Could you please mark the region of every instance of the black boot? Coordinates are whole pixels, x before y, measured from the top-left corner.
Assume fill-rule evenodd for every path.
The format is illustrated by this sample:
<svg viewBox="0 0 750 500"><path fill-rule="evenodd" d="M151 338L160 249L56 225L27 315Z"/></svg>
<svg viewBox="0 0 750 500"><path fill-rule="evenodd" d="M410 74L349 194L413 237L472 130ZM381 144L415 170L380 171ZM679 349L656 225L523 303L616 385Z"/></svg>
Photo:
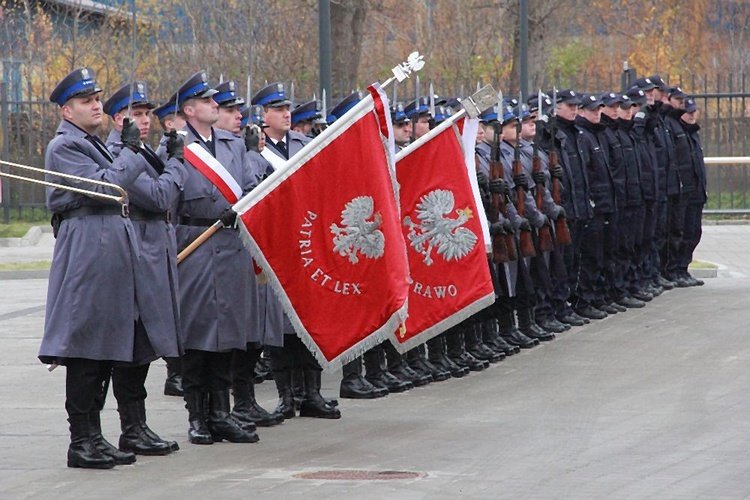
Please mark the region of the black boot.
<svg viewBox="0 0 750 500"><path fill-rule="evenodd" d="M376 387L368 381L362 376L362 358L358 357L343 366L343 377L340 384L340 397L352 399L373 399L383 397L388 394L388 389Z"/></svg>
<svg viewBox="0 0 750 500"><path fill-rule="evenodd" d="M451 373L447 370L439 368L430 362L427 357L426 346L422 344L407 352L407 360L410 366L416 373L424 375L425 374L430 375L434 381L443 381L451 378Z"/></svg>
<svg viewBox="0 0 750 500"><path fill-rule="evenodd" d="M181 397L185 395L182 387L181 364L181 358L171 358L164 358L167 365L167 376L164 387L164 395L171 396L177 396Z"/></svg>
<svg viewBox="0 0 750 500"><path fill-rule="evenodd" d="M128 465L133 463L137 460L135 454L129 452L121 451L115 447L103 437L101 428L100 411L91 411L88 416L89 429L91 441L98 450L105 455L111 457L116 465Z"/></svg>
<svg viewBox="0 0 750 500"><path fill-rule="evenodd" d="M154 431L150 429L146 422L145 400L138 401L141 419L141 426L146 434L148 436L153 440L157 441L161 441L165 443L169 446L170 450L174 452L179 450L179 444L175 441L165 440L158 436Z"/></svg>
<svg viewBox="0 0 750 500"><path fill-rule="evenodd" d="M341 414L339 410L327 402L320 393L321 385L321 370L307 369L304 371L306 392L301 405L300 412L300 417L307 417L333 419L337 419L341 418Z"/></svg>
<svg viewBox="0 0 750 500"><path fill-rule="evenodd" d="M445 334L441 334L428 341L429 353L429 359L432 364L442 370L448 371L453 378L460 378L469 373L469 369L458 365L451 360L447 355L445 342Z"/></svg>
<svg viewBox="0 0 750 500"><path fill-rule="evenodd" d="M466 351L479 360L485 360L491 363L499 362L505 358L505 354L501 352L495 352L482 342L483 341L480 324L476 323L472 325L468 325L464 331L464 339Z"/></svg>
<svg viewBox="0 0 750 500"><path fill-rule="evenodd" d="M533 313L533 309L528 307L517 308L518 324L518 328L520 332L530 338L539 340L540 341L550 341L554 339L555 335L542 329L535 324Z"/></svg>
<svg viewBox="0 0 750 500"><path fill-rule="evenodd" d="M456 364L467 368L471 371L479 371L483 370L489 366L489 361L478 359L466 351L464 340L464 325L461 325L449 331L446 337L447 351L448 357Z"/></svg>
<svg viewBox="0 0 750 500"><path fill-rule="evenodd" d="M87 414L68 415L68 417L71 439L67 454L67 466L73 468L110 469L114 467L115 463L114 459L110 456L101 452L92 442L89 427L89 418Z"/></svg>
<svg viewBox="0 0 750 500"><path fill-rule="evenodd" d="M266 380L273 380L273 374L270 365L270 359L261 355L257 362L255 366L254 375L254 380L255 384L259 384Z"/></svg>
<svg viewBox="0 0 750 500"><path fill-rule="evenodd" d="M118 405L118 411L120 418L122 433L119 439L119 450L126 452L130 452L141 455L152 456L156 456L167 455L173 451L166 442L160 439L155 440L144 431L145 420L141 421L141 411L139 401L127 403L122 405Z"/></svg>
<svg viewBox="0 0 750 500"><path fill-rule="evenodd" d="M520 352L520 348L509 344L500 336L496 320L490 319L483 322L481 326L482 331L482 335L485 345L497 352L501 352L508 356L516 354Z"/></svg>
<svg viewBox="0 0 750 500"><path fill-rule="evenodd" d="M365 379L376 388L384 389L391 393L398 393L406 391L414 387L409 381L403 381L394 376L385 369L385 355L382 346L377 346L366 352L363 356L366 372Z"/></svg>
<svg viewBox="0 0 750 500"><path fill-rule="evenodd" d="M284 421L284 416L279 412L270 413L260 406L255 398L254 383L247 384L233 384L232 388L232 392L234 400L234 406L232 412L232 416L242 424L244 430L251 432L256 431L248 425L253 423L259 427L269 427L277 425Z"/></svg>
<svg viewBox="0 0 750 500"><path fill-rule="evenodd" d="M230 401L229 390L214 390L209 393L209 410L207 424L212 437L215 442L225 440L235 443L254 443L260 440L257 433L244 430L242 426L230 416Z"/></svg>
<svg viewBox="0 0 750 500"><path fill-rule="evenodd" d="M291 386L292 392L295 408L295 410L299 411L301 404L303 398L305 393L305 380L303 372L301 368L295 368L297 367L291 369Z"/></svg>
<svg viewBox="0 0 750 500"><path fill-rule="evenodd" d="M213 439L206 423L206 416L205 395L202 391L198 393L186 393L184 397L189 418L189 431L188 433L189 441L194 444L209 445L214 443Z"/></svg>
<svg viewBox="0 0 750 500"><path fill-rule="evenodd" d="M512 345L517 346L522 349L529 349L539 344L539 340L530 338L523 334L516 328L514 315L512 309L504 308L498 308L494 311L498 322L499 334L506 342Z"/></svg>
<svg viewBox="0 0 750 500"><path fill-rule="evenodd" d="M279 401L276 409L274 413L279 413L286 419L294 418L296 414L295 405L292 390L291 370L286 369L284 370L273 370L274 378L279 396Z"/></svg>

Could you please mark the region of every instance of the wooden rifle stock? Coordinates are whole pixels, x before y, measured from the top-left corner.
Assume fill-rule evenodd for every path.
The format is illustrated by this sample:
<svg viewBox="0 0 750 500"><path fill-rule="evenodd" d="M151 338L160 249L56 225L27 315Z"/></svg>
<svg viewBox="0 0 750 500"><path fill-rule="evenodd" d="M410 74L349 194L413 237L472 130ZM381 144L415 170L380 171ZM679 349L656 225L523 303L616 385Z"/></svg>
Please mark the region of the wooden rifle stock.
<svg viewBox="0 0 750 500"><path fill-rule="evenodd" d="M546 223L538 230L538 244L540 252L551 252L554 248L552 238L551 229ZM543 212L544 204L544 192L546 188L544 183L536 183L535 201L537 208L540 212ZM532 165L532 173L537 174L542 172L542 165L541 158L538 153L533 156ZM535 147L535 154L536 152L536 145Z"/></svg>
<svg viewBox="0 0 750 500"><path fill-rule="evenodd" d="M504 263L514 261L518 258L514 235L512 234L498 234L493 237L493 261L496 263ZM509 219L505 196L504 194L491 193L492 207L490 215L490 221L494 223L499 221L500 213L505 219ZM504 179L504 170L500 160L496 158L494 150L490 164L490 179Z"/></svg>
<svg viewBox="0 0 750 500"><path fill-rule="evenodd" d="M562 246L571 244L571 237L566 218L560 216L555 222L555 229L557 245ZM561 190L560 179L553 176L552 179L552 196L554 203L561 206ZM549 166L550 170L557 165L557 153L553 148L549 155Z"/></svg>
<svg viewBox="0 0 750 500"><path fill-rule="evenodd" d="M519 235L520 253L522 257L535 257L536 253L531 232L526 230L521 230ZM520 216L525 217L525 209L524 205L525 199L525 191L523 187L516 185L516 208ZM513 161L513 175L518 176L523 173L523 169L520 158Z"/></svg>

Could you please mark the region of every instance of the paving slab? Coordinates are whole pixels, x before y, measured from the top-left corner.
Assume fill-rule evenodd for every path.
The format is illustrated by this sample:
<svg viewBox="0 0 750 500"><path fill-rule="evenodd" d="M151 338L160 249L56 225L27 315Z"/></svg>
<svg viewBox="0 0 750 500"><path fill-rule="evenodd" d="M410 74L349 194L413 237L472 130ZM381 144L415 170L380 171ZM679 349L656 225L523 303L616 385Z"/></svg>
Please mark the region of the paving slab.
<svg viewBox="0 0 750 500"><path fill-rule="evenodd" d="M136 464L107 471L75 470L64 467L68 437L64 408L64 368L49 373L35 358L43 328L46 279L0 281L0 462L0 498L276 498L441 499L445 498L574 499L690 498L737 499L750 497L750 418L750 346L748 342L750 259L741 248L750 235L740 227L714 226L707 228L696 258L721 264L725 270L701 287L669 291L647 305L559 335L557 340L514 356L482 372L371 401L340 400L343 417L339 422L296 417L273 429L259 429L260 443L198 446L186 442L187 416L182 400L160 394L166 370L162 361L153 364L147 381L149 424L165 438L179 441L182 450L168 457L139 457ZM406 471L420 473L413 479L346 480L302 479L299 474L331 471L345 478L349 470L380 472ZM120 432L114 400L110 395L103 417L104 434L115 443ZM257 386L258 400L267 408L275 407L276 393L271 382ZM323 394L336 395L340 373L324 375Z"/></svg>

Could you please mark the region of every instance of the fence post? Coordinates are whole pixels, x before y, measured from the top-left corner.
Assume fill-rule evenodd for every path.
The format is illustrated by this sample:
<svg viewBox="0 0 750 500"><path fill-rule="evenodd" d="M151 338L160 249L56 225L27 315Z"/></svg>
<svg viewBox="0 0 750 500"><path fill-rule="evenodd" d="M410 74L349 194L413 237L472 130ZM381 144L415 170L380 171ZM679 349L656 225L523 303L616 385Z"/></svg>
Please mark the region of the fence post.
<svg viewBox="0 0 750 500"><path fill-rule="evenodd" d="M2 132L2 159L9 162L9 120L7 88L6 84L3 80L0 84L0 128ZM2 185L2 197L3 219L5 224L10 224L10 206L11 202L10 191L10 179L6 178ZM10 169L9 165L2 165L3 172L9 173Z"/></svg>

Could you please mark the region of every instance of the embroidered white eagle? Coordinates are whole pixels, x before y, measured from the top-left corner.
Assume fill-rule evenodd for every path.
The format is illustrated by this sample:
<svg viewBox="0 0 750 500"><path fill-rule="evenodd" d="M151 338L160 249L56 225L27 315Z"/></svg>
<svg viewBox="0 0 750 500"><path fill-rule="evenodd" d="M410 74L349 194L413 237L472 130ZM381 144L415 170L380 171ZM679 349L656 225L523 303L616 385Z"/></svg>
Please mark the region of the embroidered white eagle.
<svg viewBox="0 0 750 500"><path fill-rule="evenodd" d="M334 251L347 258L353 265L360 261L357 254L361 252L365 257L375 259L382 257L384 253L385 239L383 232L378 229L382 224L382 216L380 212L374 213L374 199L369 196L359 196L348 202L341 214L342 228L334 223L329 227L333 236Z"/></svg>
<svg viewBox="0 0 750 500"><path fill-rule="evenodd" d="M432 251L436 248L437 254L441 255L446 261L459 260L468 255L478 240L477 236L469 229L461 226L474 216L470 207L455 210L457 215L455 219L444 217L454 211L454 195L451 191L438 189L431 192L421 197L416 207L416 216L419 222L414 222L407 216L402 223L409 228L408 239L415 251L424 256L424 263L429 266L433 264Z"/></svg>

